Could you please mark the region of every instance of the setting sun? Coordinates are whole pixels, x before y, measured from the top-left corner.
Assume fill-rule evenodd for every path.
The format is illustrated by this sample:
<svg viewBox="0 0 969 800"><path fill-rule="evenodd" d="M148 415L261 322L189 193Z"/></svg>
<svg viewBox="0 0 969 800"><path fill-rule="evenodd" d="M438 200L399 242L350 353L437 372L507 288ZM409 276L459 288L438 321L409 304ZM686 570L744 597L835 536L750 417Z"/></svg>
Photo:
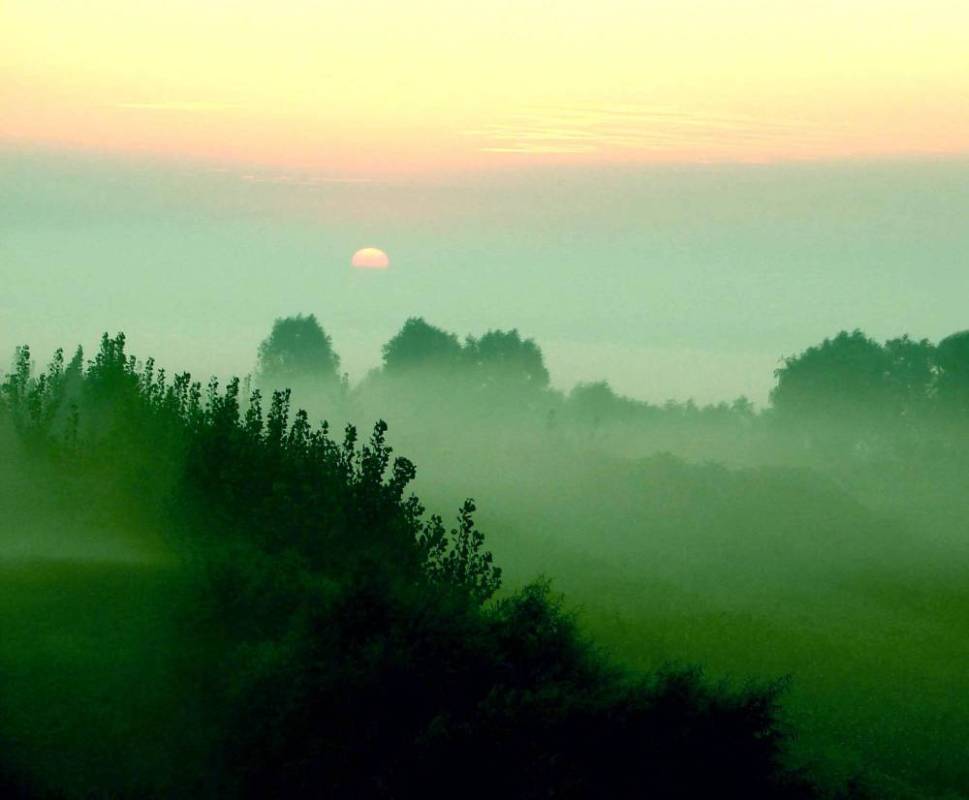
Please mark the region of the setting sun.
<svg viewBox="0 0 969 800"><path fill-rule="evenodd" d="M354 268L363 269L387 269L390 265L390 261L386 253L378 248L366 247L355 252L351 260L351 264Z"/></svg>

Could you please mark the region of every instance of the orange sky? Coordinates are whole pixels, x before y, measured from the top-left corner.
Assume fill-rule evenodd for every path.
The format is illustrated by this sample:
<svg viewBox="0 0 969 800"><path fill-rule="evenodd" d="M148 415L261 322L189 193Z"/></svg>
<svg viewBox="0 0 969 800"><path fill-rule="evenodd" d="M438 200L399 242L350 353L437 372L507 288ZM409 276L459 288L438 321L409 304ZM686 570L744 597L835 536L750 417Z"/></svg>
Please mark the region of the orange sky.
<svg viewBox="0 0 969 800"><path fill-rule="evenodd" d="M491 0L487 4L444 0L361 0L354 2L179 0L148 4L119 0L7 0L0 5L0 142L50 145L210 159L349 176L543 162L763 161L969 153L969 4L963 0L655 0Z"/></svg>

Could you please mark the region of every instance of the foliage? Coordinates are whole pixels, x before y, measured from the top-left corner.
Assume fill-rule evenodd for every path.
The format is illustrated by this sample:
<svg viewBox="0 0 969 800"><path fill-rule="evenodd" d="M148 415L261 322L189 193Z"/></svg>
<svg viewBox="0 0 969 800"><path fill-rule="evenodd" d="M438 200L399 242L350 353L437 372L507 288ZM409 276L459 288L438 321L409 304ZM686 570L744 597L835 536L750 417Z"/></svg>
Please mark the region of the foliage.
<svg viewBox="0 0 969 800"><path fill-rule="evenodd" d="M893 393L890 378L892 358L878 343L856 330L851 333L842 332L797 356L785 359L783 366L774 372L778 382L771 395L772 404L782 414L805 417L828 414L836 418L856 420L867 415L879 415L892 412Z"/></svg>
<svg viewBox="0 0 969 800"><path fill-rule="evenodd" d="M291 412L288 390L273 392L268 410L264 410L260 390L254 391L244 409L240 402L240 380L232 379L222 390L215 378L204 388L184 372L171 380L149 360L143 367L125 353L124 334L102 338L101 347L80 379L77 357L66 371L59 351L47 372L33 380L29 375L28 349L19 350L17 369L3 385L4 400L24 436L40 446L52 449L65 437L56 424L56 411L69 403L73 409L68 450L80 465L128 475L170 476L169 495L158 498L148 514L165 513L167 525L195 538L216 536L256 543L268 552L296 550L312 569L339 573L365 562L368 569L387 569L408 580L445 580L483 602L496 590L501 581L470 515L474 505L467 502L460 512L460 528L446 533L438 516L423 520L424 509L416 497L404 495L417 470L407 458L394 458L386 440L387 424L379 420L367 442L359 446L356 428L348 424L341 443L331 438L326 421L314 429L304 411ZM433 539L432 551L421 543Z"/></svg>
<svg viewBox="0 0 969 800"><path fill-rule="evenodd" d="M934 345L926 339L914 340L906 335L886 341L883 346L856 330L851 333L845 331L784 361L784 365L775 372L778 382L771 395L773 407L785 417L804 420L822 419L869 427L906 418L937 419L969 408L969 332L956 333Z"/></svg>
<svg viewBox="0 0 969 800"><path fill-rule="evenodd" d="M541 350L533 339L522 339L518 331L514 329L510 331L492 330L477 338L469 337L464 345L468 360L477 368L485 385L496 385L505 390L516 387L538 389L547 388L549 381L549 373L545 366Z"/></svg>
<svg viewBox="0 0 969 800"><path fill-rule="evenodd" d="M333 349L331 337L325 333L314 314L306 316L298 315L276 319L269 336L259 344L256 374L258 384L272 388L291 388L296 384L308 383L315 388L325 388L339 383L340 358Z"/></svg>
<svg viewBox="0 0 969 800"><path fill-rule="evenodd" d="M165 533L194 586L179 609L181 665L172 702L195 708L211 733L197 773L158 776L155 793L250 797L442 797L458 788L467 797L705 796L795 798L819 796L807 780L784 767L786 735L777 718L775 687L736 692L708 685L692 671L638 678L614 667L579 634L574 620L541 582L494 601L502 577L473 520L474 502L467 500L451 530L406 490L417 472L411 461L393 456L382 421L363 444L352 425L335 441L326 423L313 427L304 411L291 411L288 390L274 391L266 408L258 390L243 403L239 380L203 386L184 373L173 377L128 355L121 334L103 338L97 355L82 369L79 356L66 367L60 354L44 375L33 378L25 348L3 387L2 408L35 460L87 500L86 514L121 513L125 522ZM110 786L87 786L79 794L112 794ZM158 740L158 748L182 748L182 742Z"/></svg>
<svg viewBox="0 0 969 800"><path fill-rule="evenodd" d="M434 515L424 525L418 541L424 560L426 570L440 585L465 587L471 597L480 603L486 600L497 591L500 585L501 570L493 565L493 558L490 552L482 551L484 540L483 534L476 528L472 516L476 509L473 501L468 499L459 511L459 526L447 533L440 517Z"/></svg>
<svg viewBox="0 0 969 800"><path fill-rule="evenodd" d="M433 372L451 382L453 389L461 390L462 386L485 391L493 398L523 390L543 390L548 386L549 378L541 350L533 339L523 339L517 330L490 330L479 338L467 337L463 345L456 335L431 325L420 318L409 318L400 331L383 346L383 371L390 376L419 376L423 381Z"/></svg>
<svg viewBox="0 0 969 800"><path fill-rule="evenodd" d="M284 648L264 652L237 723L233 763L240 765L245 795L256 797L445 797L460 785L462 797L476 798L701 796L795 798L818 796L807 781L780 765L784 736L776 721L776 686L739 693L710 689L696 672L669 672L638 682L613 669L576 632L575 623L549 595L547 584L533 584L479 613L461 613L412 596L390 595L368 582L351 587L327 612L315 607L304 623L309 635L293 635Z"/></svg>
<svg viewBox="0 0 969 800"><path fill-rule="evenodd" d="M938 371L937 393L940 400L947 409L963 416L969 413L969 331L962 331L945 338L938 343L936 360Z"/></svg>
<svg viewBox="0 0 969 800"><path fill-rule="evenodd" d="M384 368L389 374L399 373L419 367L436 367L447 368L457 366L461 361L463 356L462 347L456 336L427 323L421 318L412 317L407 320L399 332L382 347Z"/></svg>

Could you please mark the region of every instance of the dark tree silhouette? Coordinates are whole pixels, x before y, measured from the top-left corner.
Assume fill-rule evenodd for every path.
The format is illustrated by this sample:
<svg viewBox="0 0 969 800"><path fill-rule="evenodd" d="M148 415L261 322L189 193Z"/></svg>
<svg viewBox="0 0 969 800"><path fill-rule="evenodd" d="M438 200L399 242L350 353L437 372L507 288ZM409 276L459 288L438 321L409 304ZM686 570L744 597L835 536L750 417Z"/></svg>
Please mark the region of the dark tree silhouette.
<svg viewBox="0 0 969 800"><path fill-rule="evenodd" d="M339 383L340 358L333 350L331 338L324 331L314 315L299 315L276 319L270 334L259 346L256 373L257 382L263 386L274 388L289 388L297 386L331 387Z"/></svg>
<svg viewBox="0 0 969 800"><path fill-rule="evenodd" d="M399 374L418 367L452 368L462 363L464 354L461 344L456 336L432 325L421 318L412 317L407 320L399 332L382 347L384 368L388 374Z"/></svg>
<svg viewBox="0 0 969 800"><path fill-rule="evenodd" d="M954 411L962 414L969 412L969 331L963 331L951 335L940 341L937 347L937 363L938 367L937 392L939 400L948 411Z"/></svg>
<svg viewBox="0 0 969 800"><path fill-rule="evenodd" d="M545 366L542 351L532 339L522 339L517 330L508 331L492 330L477 339L469 337L465 346L468 359L479 372L478 378L485 386L498 386L509 390L517 388L545 389L549 382L549 373Z"/></svg>
<svg viewBox="0 0 969 800"><path fill-rule="evenodd" d="M932 397L936 380L937 368L936 364L937 354L935 346L926 339L914 340L905 335L886 341L884 348L890 359L890 369L889 382L899 410L904 414L909 415L924 413Z"/></svg>
<svg viewBox="0 0 969 800"><path fill-rule="evenodd" d="M796 356L786 358L782 367L774 371L777 383L770 396L774 408L784 417L806 420L827 417L834 420L849 421L881 416L891 409L893 395L891 381L892 358L884 348L858 330L849 333L844 331Z"/></svg>

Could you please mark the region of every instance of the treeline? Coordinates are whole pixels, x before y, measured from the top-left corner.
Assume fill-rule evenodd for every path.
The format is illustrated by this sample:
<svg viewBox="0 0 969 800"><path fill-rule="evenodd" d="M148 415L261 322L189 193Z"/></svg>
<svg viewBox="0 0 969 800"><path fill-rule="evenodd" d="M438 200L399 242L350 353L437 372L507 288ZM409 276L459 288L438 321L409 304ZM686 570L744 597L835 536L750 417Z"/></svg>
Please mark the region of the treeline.
<svg viewBox="0 0 969 800"><path fill-rule="evenodd" d="M278 319L259 350L255 378L258 386L295 388L300 401L349 416L383 413L423 428L431 421L438 426L516 429L520 426L636 455L663 450L732 462L740 452L750 453L752 444L764 458L776 458L781 447L785 458L846 452L853 454L947 447L954 431L969 423L969 331L954 334L936 343L903 336L879 343L858 330L842 332L780 362L767 406L759 410L745 397L701 407L690 401L658 405L618 395L605 381L579 384L566 394L551 387L540 346L517 332L496 330L463 340L418 318L410 318L382 349L382 364L351 389L330 339L313 315Z"/></svg>
<svg viewBox="0 0 969 800"><path fill-rule="evenodd" d="M0 430L14 437L21 452L18 465L45 500L35 511L71 523L117 524L162 535L176 555L189 590L177 614L179 635L156 646L176 654L167 709L192 709L192 725L177 724L154 746L184 753L177 774L137 770L137 786L90 785L72 774L52 775L42 762L17 765L15 780L25 796L402 797L661 797L812 798L824 794L805 775L785 767L789 735L779 720L777 685L739 691L706 684L694 670L642 675L621 671L586 639L544 581L495 598L502 577L474 521L475 503L467 500L450 527L408 491L417 470L408 459L393 456L382 421L363 442L352 425L335 438L327 425L291 408L289 390L246 392L239 380L201 385L186 374L171 375L128 354L121 334L104 338L94 358L56 356L46 370L34 375L29 349L21 348L0 392ZM463 372L456 391L489 393L513 386L526 398L550 391L539 349L511 331L464 342L413 319L384 350L383 380L429 364ZM312 317L279 322L260 352L258 387L292 377L346 393L329 340ZM105 702L125 706L105 675ZM100 733L77 736L80 752ZM0 748L7 739L0 710Z"/></svg>
<svg viewBox="0 0 969 800"><path fill-rule="evenodd" d="M779 415L796 419L809 419L825 416L853 422L865 418L880 420L909 419L934 415L964 420L969 412L969 330L954 334L935 344L926 339L916 340L903 336L879 343L857 331L844 332L785 360L783 366L775 372L778 382L771 395L771 404Z"/></svg>

